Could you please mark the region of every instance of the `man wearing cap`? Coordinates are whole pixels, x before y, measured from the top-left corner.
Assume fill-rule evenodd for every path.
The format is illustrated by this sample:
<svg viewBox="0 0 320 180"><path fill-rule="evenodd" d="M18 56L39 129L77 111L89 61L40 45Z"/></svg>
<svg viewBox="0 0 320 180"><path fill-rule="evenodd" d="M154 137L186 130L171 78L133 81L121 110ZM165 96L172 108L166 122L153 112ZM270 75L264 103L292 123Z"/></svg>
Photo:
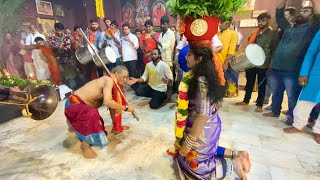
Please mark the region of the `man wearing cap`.
<svg viewBox="0 0 320 180"><path fill-rule="evenodd" d="M277 22L281 29L285 30L285 31L277 48L271 62L270 79L273 93L272 102L272 112L266 113L263 116L270 117L278 117L280 114L284 91L286 90L288 97L288 105L289 109L287 115L287 119L286 124L292 124L293 120L293 109L295 108L301 89L298 82L299 73L305 55L314 36L319 29L320 21L319 15L320 13L320 2L317 0L312 0L313 8L310 3L302 8L300 14L296 18L293 28L285 17L284 13L287 0L280 0L276 13Z"/></svg>
<svg viewBox="0 0 320 180"><path fill-rule="evenodd" d="M257 17L258 23L258 29L253 32L250 37L248 44L252 44L254 43L259 45L264 51L266 55L266 59L264 64L258 67L251 68L246 70L246 78L247 80L245 89L246 93L243 101L235 104L238 105L248 105L250 101L255 82L257 75L259 85L258 90L257 107L254 112L263 112L262 106L263 107L264 100L266 89L267 80L266 79L266 74L271 60L271 56L276 46L277 38L277 33L269 27L269 23L271 16L267 13L262 13Z"/></svg>

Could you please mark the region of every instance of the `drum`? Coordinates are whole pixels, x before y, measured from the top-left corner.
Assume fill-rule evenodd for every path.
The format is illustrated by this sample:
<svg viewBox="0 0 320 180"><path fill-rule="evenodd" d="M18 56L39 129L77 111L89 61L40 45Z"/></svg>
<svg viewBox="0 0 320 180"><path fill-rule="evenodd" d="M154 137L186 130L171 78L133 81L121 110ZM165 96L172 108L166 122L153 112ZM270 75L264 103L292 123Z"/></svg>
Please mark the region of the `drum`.
<svg viewBox="0 0 320 180"><path fill-rule="evenodd" d="M75 55L78 61L82 64L86 64L91 61L92 61L93 57L94 57L94 53L89 45L86 45L75 52ZM95 50L96 52L97 50L96 48L93 44L92 46Z"/></svg>
<svg viewBox="0 0 320 180"><path fill-rule="evenodd" d="M116 55L115 53L111 47L108 46L100 50L99 51L98 53L102 60L104 64L106 64L115 63L117 58L116 59ZM102 67L101 61L97 58L99 57L94 56L93 60L96 65L96 66L101 67Z"/></svg>
<svg viewBox="0 0 320 180"><path fill-rule="evenodd" d="M250 68L263 65L265 61L266 57L266 56L263 50L259 45L255 44L251 44L246 47L245 52L243 52L238 55L233 59L230 61L230 65L233 70L237 72L240 72Z"/></svg>

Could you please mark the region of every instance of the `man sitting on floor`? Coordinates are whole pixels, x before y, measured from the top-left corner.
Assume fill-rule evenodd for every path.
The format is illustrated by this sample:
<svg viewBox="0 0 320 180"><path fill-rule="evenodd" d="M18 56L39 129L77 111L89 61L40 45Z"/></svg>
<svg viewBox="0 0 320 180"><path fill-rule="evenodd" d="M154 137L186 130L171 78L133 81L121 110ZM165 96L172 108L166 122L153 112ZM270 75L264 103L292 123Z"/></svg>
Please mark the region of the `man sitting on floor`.
<svg viewBox="0 0 320 180"><path fill-rule="evenodd" d="M107 137L107 133L104 126L104 122L102 118L99 113L98 108L103 104L107 106L112 109L120 111L134 112L134 108L129 106L125 106L114 101L112 94L114 83L111 77L107 76L104 76L98 79L92 80L76 91L67 99L65 106L65 115L69 126L76 134L80 140L81 144L80 148L83 153L85 158L89 159L93 159L98 156L91 148L92 145L99 146L106 146L108 143ZM116 71L114 75L110 75L116 78L118 83L121 84L127 80L128 74L127 70Z"/></svg>
<svg viewBox="0 0 320 180"><path fill-rule="evenodd" d="M166 94L168 87L172 82L173 78L173 76L172 72L170 68L166 63L161 60L161 51L157 48L156 48L151 51L151 60L153 60L146 65L144 73L141 78L137 79L135 78L131 78L128 83L130 85L140 82L142 83L146 82L146 83L139 86L136 91L136 95L139 96L147 97L151 97L151 100L149 104L151 109L159 109L163 103L166 99Z"/></svg>

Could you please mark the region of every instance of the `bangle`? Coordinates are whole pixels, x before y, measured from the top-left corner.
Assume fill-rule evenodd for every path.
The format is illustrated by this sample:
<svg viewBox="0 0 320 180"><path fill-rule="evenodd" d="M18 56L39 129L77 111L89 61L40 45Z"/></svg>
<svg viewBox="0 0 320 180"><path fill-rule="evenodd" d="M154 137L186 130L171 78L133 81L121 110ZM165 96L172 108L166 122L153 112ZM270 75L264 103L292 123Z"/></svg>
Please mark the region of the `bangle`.
<svg viewBox="0 0 320 180"><path fill-rule="evenodd" d="M193 149L194 149L194 146L196 142L196 138L192 136L189 134L186 138L184 142L184 146L185 144L188 148Z"/></svg>
<svg viewBox="0 0 320 180"><path fill-rule="evenodd" d="M216 153L217 158L224 158L225 150L225 148L218 146L217 151L217 155Z"/></svg>

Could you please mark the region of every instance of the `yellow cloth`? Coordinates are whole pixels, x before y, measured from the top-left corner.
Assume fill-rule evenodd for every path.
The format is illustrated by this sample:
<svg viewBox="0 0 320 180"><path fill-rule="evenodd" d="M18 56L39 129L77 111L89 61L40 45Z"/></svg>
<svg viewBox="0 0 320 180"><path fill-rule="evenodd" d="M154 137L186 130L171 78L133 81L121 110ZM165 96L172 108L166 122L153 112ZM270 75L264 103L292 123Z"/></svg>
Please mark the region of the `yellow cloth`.
<svg viewBox="0 0 320 180"><path fill-rule="evenodd" d="M221 52L217 54L221 61L224 63L227 57L227 55L234 55L235 53L236 48L238 40L238 36L236 32L232 30L228 29L222 32L218 32L218 34L217 35L223 46L223 48Z"/></svg>
<svg viewBox="0 0 320 180"><path fill-rule="evenodd" d="M97 17L102 19L103 18L105 17L104 8L103 4L103 0L95 0L96 4L96 13Z"/></svg>
<svg viewBox="0 0 320 180"><path fill-rule="evenodd" d="M144 73L141 77L144 81L145 82L147 82L150 87L154 90L162 92L166 92L167 90L167 84L163 82L162 81L163 78L173 80L173 77L172 72L169 66L165 62L161 61L156 65L155 67L153 62L150 62L146 65Z"/></svg>

